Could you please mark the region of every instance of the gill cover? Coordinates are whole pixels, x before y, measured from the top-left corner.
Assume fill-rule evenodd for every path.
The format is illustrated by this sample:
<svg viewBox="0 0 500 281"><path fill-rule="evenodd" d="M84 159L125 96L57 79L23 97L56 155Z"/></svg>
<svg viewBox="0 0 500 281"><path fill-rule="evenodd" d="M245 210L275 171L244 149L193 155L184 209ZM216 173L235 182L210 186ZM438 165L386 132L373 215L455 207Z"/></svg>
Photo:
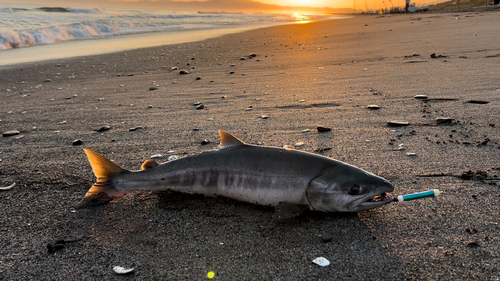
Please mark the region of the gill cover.
<svg viewBox="0 0 500 281"><path fill-rule="evenodd" d="M336 195L338 188L336 182L329 180L329 172L332 168L328 168L324 173L317 177L313 178L310 182L308 187L306 191L306 197L308 202L313 210L325 212L342 211L337 205L336 199L338 196Z"/></svg>

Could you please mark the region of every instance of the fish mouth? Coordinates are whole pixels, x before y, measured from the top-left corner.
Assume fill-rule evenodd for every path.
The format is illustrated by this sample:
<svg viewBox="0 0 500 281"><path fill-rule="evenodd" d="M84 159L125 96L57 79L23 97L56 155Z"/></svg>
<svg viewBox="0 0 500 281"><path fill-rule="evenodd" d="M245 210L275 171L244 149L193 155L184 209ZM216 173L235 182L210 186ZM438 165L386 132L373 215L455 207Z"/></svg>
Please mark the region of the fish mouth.
<svg viewBox="0 0 500 281"><path fill-rule="evenodd" d="M366 200L359 205L361 207L365 207L372 208L384 205L389 203L392 202L394 197L390 193L386 192L382 192L382 193L376 195Z"/></svg>
<svg viewBox="0 0 500 281"><path fill-rule="evenodd" d="M382 192L372 196L366 197L356 200L354 204L351 204L351 211L357 212L358 211L366 210L374 208L379 207L392 202L394 198L393 195L387 192ZM358 201L360 203L356 204Z"/></svg>

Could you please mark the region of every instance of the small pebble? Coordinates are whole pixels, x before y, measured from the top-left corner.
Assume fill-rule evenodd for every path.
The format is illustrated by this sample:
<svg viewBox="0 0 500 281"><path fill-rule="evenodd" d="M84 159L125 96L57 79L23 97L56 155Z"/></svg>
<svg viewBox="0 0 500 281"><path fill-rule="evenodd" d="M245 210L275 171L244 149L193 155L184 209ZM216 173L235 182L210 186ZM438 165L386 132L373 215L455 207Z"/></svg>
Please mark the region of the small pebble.
<svg viewBox="0 0 500 281"><path fill-rule="evenodd" d="M437 123L440 124L445 124L450 123L454 120L452 118L444 117L438 117L436 120Z"/></svg>
<svg viewBox="0 0 500 281"><path fill-rule="evenodd" d="M150 91L157 90L157 89L158 88L153 86L149 88Z"/></svg>
<svg viewBox="0 0 500 281"><path fill-rule="evenodd" d="M411 124L410 123L406 121L400 120L391 120L393 121L388 121L387 124L388 126L393 127L407 126Z"/></svg>
<svg viewBox="0 0 500 281"><path fill-rule="evenodd" d="M130 128L129 131L135 131L139 129L143 129L143 127L141 126L135 126L137 127Z"/></svg>
<svg viewBox="0 0 500 281"><path fill-rule="evenodd" d="M320 132L327 132L332 130L332 128L321 126L317 126L317 131Z"/></svg>
<svg viewBox="0 0 500 281"><path fill-rule="evenodd" d="M417 99L428 99L428 96L426 95L415 95L414 98Z"/></svg>
<svg viewBox="0 0 500 281"><path fill-rule="evenodd" d="M16 130L9 130L11 131L7 131L3 133L2 132L3 137L7 137L16 135L20 134L20 131Z"/></svg>
<svg viewBox="0 0 500 281"><path fill-rule="evenodd" d="M66 119L65 121L59 122L58 125L62 125L67 124L67 123Z"/></svg>
<svg viewBox="0 0 500 281"><path fill-rule="evenodd" d="M100 132L106 131L111 129L111 127L107 125L104 125L100 127L95 131Z"/></svg>
<svg viewBox="0 0 500 281"><path fill-rule="evenodd" d="M52 82L51 79L45 79L44 82Z"/></svg>
<svg viewBox="0 0 500 281"><path fill-rule="evenodd" d="M183 75L188 74L190 73L186 70L182 70L178 72L180 73L179 74Z"/></svg>
<svg viewBox="0 0 500 281"><path fill-rule="evenodd" d="M198 111L199 110L204 109L205 108L203 104L200 104L195 107Z"/></svg>
<svg viewBox="0 0 500 281"><path fill-rule="evenodd" d="M469 247L473 248L480 247L480 243L477 241L472 241L468 242L466 246Z"/></svg>
<svg viewBox="0 0 500 281"><path fill-rule="evenodd" d="M260 118L263 119L267 119L270 118L266 115L261 115Z"/></svg>
<svg viewBox="0 0 500 281"><path fill-rule="evenodd" d="M371 110L376 110L380 109L380 106L376 105L368 105L367 108Z"/></svg>
<svg viewBox="0 0 500 281"><path fill-rule="evenodd" d="M465 103L478 104L488 104L489 102L490 101L476 100L470 100Z"/></svg>
<svg viewBox="0 0 500 281"><path fill-rule="evenodd" d="M332 241L334 237L332 237L334 236L328 233L325 233L321 235L321 236L323 243L327 243Z"/></svg>
<svg viewBox="0 0 500 281"><path fill-rule="evenodd" d="M470 228L468 227L464 230L467 232L473 234L475 234L479 231L475 228Z"/></svg>
<svg viewBox="0 0 500 281"><path fill-rule="evenodd" d="M156 155L151 155L150 158L152 159L156 159L161 158L164 156L160 154L154 154Z"/></svg>
<svg viewBox="0 0 500 281"><path fill-rule="evenodd" d="M77 139L73 141L72 144L74 146L82 145L83 143L83 141L81 139Z"/></svg>
<svg viewBox="0 0 500 281"><path fill-rule="evenodd" d="M201 145L206 145L210 143L211 142L207 139L204 139L201 143Z"/></svg>

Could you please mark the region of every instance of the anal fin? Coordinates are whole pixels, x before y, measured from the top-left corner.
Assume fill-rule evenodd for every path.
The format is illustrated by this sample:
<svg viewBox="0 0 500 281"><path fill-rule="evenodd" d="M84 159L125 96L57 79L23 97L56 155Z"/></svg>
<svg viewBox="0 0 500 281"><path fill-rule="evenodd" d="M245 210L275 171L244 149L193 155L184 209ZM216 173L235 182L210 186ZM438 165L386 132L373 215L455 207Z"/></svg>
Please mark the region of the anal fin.
<svg viewBox="0 0 500 281"><path fill-rule="evenodd" d="M293 218L300 215L300 214L309 209L309 207L305 205L293 204L291 203L281 202L276 206L275 211L273 218L275 220L284 220L288 219Z"/></svg>

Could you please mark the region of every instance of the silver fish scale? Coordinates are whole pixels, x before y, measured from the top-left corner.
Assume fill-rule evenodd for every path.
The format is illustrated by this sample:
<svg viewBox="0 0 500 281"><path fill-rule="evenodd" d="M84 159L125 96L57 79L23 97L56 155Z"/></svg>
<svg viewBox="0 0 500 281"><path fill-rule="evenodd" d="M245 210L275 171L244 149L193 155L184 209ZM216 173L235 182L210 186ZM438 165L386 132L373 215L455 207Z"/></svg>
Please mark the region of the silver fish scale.
<svg viewBox="0 0 500 281"><path fill-rule="evenodd" d="M342 163L319 155L284 149L246 145L207 152L168 162L147 170L125 173L119 182L115 182L118 188L126 190L170 190L214 196L223 196L242 201L264 205L276 205L281 202L300 204L306 204L305 192L311 179L316 178L325 168Z"/></svg>

